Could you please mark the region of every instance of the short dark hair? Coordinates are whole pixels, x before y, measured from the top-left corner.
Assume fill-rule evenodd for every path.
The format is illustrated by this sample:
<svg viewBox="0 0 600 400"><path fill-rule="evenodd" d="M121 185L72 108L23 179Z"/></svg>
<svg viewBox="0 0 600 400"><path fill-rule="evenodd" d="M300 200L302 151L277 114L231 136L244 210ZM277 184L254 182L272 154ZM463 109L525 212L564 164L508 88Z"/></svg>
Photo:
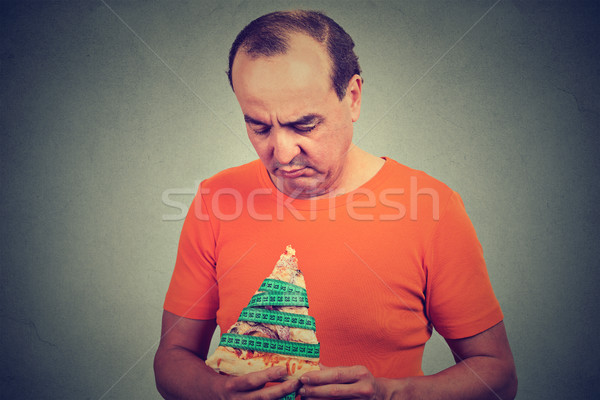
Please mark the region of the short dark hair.
<svg viewBox="0 0 600 400"><path fill-rule="evenodd" d="M250 55L263 56L270 56L286 54L291 33L303 33L311 37L326 47L330 57L332 69L331 74L332 85L340 101L344 98L349 80L353 75L361 73L358 58L354 52L354 42L341 26L324 14L316 11L295 10L293 11L274 12L262 16L249 23L237 36L231 47L229 55L229 68L227 72L230 84L233 90L232 73L232 68L235 57L240 49Z"/></svg>

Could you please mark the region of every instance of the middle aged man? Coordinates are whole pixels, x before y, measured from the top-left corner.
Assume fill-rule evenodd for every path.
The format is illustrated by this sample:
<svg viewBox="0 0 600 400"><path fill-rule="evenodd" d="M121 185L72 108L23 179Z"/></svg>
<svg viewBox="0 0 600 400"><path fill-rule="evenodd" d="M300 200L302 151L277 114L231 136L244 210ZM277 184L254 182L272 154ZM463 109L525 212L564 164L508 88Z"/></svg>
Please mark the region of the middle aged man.
<svg viewBox="0 0 600 400"><path fill-rule="evenodd" d="M164 398L207 399L275 399L298 390L305 398L427 399L481 399L514 398L517 384L513 359L506 336L502 313L491 288L480 245L458 195L439 181L390 159L373 156L352 144L353 124L360 117L362 82L351 38L332 20L318 12L296 11L269 14L250 23L238 36L230 52L230 81L245 119L249 138L260 159L222 172L203 182L183 226L175 269L165 303L162 338L155 360L156 385ZM275 385L265 385L286 376L285 368L273 368L237 377L219 375L204 364L210 341L217 323L225 332L237 317L288 243L295 247L306 282L321 348L322 369ZM433 326L444 336L458 363L433 376L422 376L421 361L424 347Z"/></svg>

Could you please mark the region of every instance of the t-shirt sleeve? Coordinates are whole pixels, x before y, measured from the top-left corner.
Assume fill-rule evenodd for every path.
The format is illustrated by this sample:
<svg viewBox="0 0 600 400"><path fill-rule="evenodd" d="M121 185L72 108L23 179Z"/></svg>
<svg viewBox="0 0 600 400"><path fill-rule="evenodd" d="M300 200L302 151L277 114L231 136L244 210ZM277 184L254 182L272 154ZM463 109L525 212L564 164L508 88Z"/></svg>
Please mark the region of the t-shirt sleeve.
<svg viewBox="0 0 600 400"><path fill-rule="evenodd" d="M503 317L499 304L494 294L489 278L481 245L459 195L455 191L451 196L434 232L425 262L428 273L426 293L426 308L428 317L437 331L444 337L450 339L466 338L480 333L502 321Z"/></svg>
<svg viewBox="0 0 600 400"><path fill-rule="evenodd" d="M179 316L194 319L214 319L219 305L218 291L215 264L215 240L213 231L204 198L199 190L190 207L182 228L174 270L166 296L164 304L164 309Z"/></svg>

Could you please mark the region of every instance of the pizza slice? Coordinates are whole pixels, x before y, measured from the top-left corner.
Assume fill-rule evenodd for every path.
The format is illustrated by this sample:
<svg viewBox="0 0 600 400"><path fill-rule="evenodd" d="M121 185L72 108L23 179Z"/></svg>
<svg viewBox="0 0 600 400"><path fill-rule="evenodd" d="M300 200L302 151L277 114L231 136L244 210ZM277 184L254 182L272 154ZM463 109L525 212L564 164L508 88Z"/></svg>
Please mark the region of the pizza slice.
<svg viewBox="0 0 600 400"><path fill-rule="evenodd" d="M220 344L212 355L206 360L206 364L218 372L230 375L240 375L274 366L286 366L290 377L299 377L306 372L319 369L319 343L316 336L315 319L308 315L308 301L304 277L298 267L294 249L288 245L271 273L263 282L258 290L250 300L249 305L243 309L239 318L221 338Z"/></svg>

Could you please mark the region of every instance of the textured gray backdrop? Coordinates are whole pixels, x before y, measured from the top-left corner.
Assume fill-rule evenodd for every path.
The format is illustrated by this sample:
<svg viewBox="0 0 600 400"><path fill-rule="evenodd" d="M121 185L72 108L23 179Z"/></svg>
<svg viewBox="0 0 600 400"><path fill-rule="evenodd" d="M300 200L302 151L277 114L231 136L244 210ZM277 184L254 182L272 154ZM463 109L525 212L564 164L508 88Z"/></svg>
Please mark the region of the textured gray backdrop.
<svg viewBox="0 0 600 400"><path fill-rule="evenodd" d="M600 107L598 2L484 0L480 1L312 2L239 1L139 2L109 1L1 2L1 120L2 206L1 289L2 399L158 399L154 386L151 360L158 341L162 303L172 269L184 211L199 180L225 168L254 159L238 107L224 74L228 49L237 32L252 19L274 9L300 7L325 10L354 36L365 79L362 115L356 126L356 142L368 151L393 158L443 180L462 195L486 253L491 279L503 308L520 379L519 399L588 399L600 394L598 326L599 230L599 111ZM453 362L438 335L426 347L425 372L436 372Z"/></svg>

